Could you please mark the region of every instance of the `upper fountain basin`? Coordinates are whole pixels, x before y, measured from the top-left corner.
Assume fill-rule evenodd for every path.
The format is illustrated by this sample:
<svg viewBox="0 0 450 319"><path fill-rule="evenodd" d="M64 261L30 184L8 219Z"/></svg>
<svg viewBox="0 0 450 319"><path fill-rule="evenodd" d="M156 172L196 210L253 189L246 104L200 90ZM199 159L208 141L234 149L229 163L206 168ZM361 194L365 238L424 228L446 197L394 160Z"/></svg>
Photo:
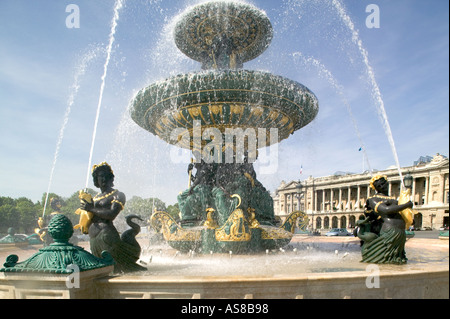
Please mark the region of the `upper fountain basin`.
<svg viewBox="0 0 450 319"><path fill-rule="evenodd" d="M194 121L200 121L202 132L206 129L213 128L219 129L223 135L227 128L256 129L278 129L278 137L276 141L267 138L266 146L279 142L311 122L318 113L318 101L314 93L301 84L291 80L265 72L258 71L238 70L209 71L180 75L155 83L139 92L133 102L131 109L131 117L139 125L168 143L173 144L192 150L192 132L194 128ZM185 140L190 142L180 146L180 141L185 139L179 136L175 141L171 135L177 128L183 128L190 138Z"/></svg>
<svg viewBox="0 0 450 319"><path fill-rule="evenodd" d="M191 8L179 18L174 31L174 36L177 47L186 55L195 60L203 63L205 69L212 68L219 63L220 55L234 56L238 67L242 63L252 60L264 52L269 46L273 37L273 30L270 20L264 12L251 5L239 2L226 1L202 3Z"/></svg>

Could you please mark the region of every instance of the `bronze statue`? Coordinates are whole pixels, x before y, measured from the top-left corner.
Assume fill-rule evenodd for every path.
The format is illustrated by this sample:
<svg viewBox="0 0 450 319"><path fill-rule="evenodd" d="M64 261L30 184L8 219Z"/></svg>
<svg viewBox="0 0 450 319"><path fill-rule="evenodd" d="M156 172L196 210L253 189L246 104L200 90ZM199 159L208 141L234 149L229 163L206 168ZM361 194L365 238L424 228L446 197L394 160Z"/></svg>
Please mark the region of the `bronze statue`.
<svg viewBox="0 0 450 319"><path fill-rule="evenodd" d="M126 202L126 198L125 194L113 188L114 175L110 166L105 162L98 165L94 165L92 172L93 180L96 187L100 188L101 192L93 198L92 202L81 200L81 209L88 212L92 218L89 224L88 232L90 237L90 247L92 254L97 257L101 258L103 251L108 251L114 259L116 264L114 268L115 272L129 272L147 270L136 263L140 256L141 248L135 238L139 231L139 226L131 222L131 219L140 217L134 215L127 217L127 223L132 227L132 231L125 231L121 237L113 224L114 220L123 209Z"/></svg>
<svg viewBox="0 0 450 319"><path fill-rule="evenodd" d="M409 201L403 204L399 204L395 198L388 195L389 185L386 176L380 175L376 175L370 182L371 188L375 190L376 194L368 199L366 203L365 210L366 219L358 221L357 235L362 241L362 262L382 264L403 264L407 262L405 250L406 236L406 222L401 213L404 209L409 209L413 207L413 203Z"/></svg>

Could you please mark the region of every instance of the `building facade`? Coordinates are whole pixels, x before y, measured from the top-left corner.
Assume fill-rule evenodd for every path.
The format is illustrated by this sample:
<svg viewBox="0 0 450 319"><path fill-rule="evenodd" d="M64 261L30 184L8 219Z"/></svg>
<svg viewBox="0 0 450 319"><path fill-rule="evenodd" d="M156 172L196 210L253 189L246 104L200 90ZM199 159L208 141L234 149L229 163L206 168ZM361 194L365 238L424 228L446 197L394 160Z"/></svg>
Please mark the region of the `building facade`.
<svg viewBox="0 0 450 319"><path fill-rule="evenodd" d="M282 218L297 210L307 213L309 220L309 229L350 228L355 227L357 219L364 219L364 208L367 198L375 194L369 184L372 174L368 173L358 174L350 174L340 173L332 176L313 178L312 176L305 180L301 181L282 182L274 196L274 204L275 214ZM411 199L414 203L414 208L417 212L414 224L415 228L425 228L438 229L449 225L449 159L437 153L429 162L417 161L414 166L401 168L402 176L409 174L413 177L412 194ZM387 176L389 183L389 195L398 197L401 190L401 180L397 168L375 172Z"/></svg>

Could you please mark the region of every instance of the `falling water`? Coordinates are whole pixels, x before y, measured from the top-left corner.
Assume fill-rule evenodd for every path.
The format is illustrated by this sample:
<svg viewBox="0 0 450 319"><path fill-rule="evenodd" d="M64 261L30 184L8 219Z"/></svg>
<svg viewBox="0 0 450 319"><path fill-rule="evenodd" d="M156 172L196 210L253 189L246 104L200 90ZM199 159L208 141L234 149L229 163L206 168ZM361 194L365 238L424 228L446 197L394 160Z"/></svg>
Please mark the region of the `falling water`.
<svg viewBox="0 0 450 319"><path fill-rule="evenodd" d="M107 49L107 55L106 60L104 66L104 72L102 76L102 81L100 91L96 117L95 121L93 134L88 167L86 181L86 189L87 189L90 177L90 173L91 169L93 152L95 144L97 129L101 108L106 79L109 64L111 57L112 48L115 40L115 35L118 22L119 18L119 11L123 6L124 0L117 0L115 5L114 12L114 16L112 21L111 30L109 37L109 43Z"/></svg>
<svg viewBox="0 0 450 319"><path fill-rule="evenodd" d="M343 102L346 107L354 126L354 128L360 142L361 149L364 153L364 157L367 163L370 172L372 172L371 166L366 151L358 126L355 119L350 105L348 101L344 95L344 91L342 87L327 68L319 61L311 57L307 57L303 56L301 52L295 52L293 55L295 59L297 57L302 58L305 63L314 65L319 71L319 75L324 77L330 83L340 96Z"/></svg>
<svg viewBox="0 0 450 319"><path fill-rule="evenodd" d="M98 50L92 50L84 55L81 60L81 63L78 64L78 67L74 77L74 82L72 86L70 95L69 96L66 110L64 116L63 122L56 145L56 149L51 170L50 177L45 200L43 212L43 217L45 214L46 208L51 187L53 178L54 172L58 158L61 145L63 140L66 127L68 122L72 107L74 103L80 87L80 79L85 73L87 67L90 61L96 57Z"/></svg>
<svg viewBox="0 0 450 319"><path fill-rule="evenodd" d="M381 93L379 87L375 78L375 74L369 62L368 54L367 50L363 46L362 41L359 36L359 32L356 30L354 25L351 19L346 12L344 8L339 0L333 0L332 2L338 13L340 17L351 32L352 34L352 42L356 44L362 56L367 69L367 74L368 74L370 83L372 87L372 95L378 105L378 112L384 128L391 147L392 152L394 156L399 174L402 185L403 185L403 180L398 157L395 144L385 108Z"/></svg>

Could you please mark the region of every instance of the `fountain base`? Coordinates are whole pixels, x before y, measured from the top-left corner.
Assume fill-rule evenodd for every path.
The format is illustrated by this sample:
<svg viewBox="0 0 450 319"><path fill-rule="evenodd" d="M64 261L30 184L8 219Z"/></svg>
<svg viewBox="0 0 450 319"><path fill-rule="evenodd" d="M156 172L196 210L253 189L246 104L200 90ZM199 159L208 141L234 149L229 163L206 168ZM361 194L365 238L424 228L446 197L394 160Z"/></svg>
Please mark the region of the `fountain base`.
<svg viewBox="0 0 450 319"><path fill-rule="evenodd" d="M300 212L295 212L291 213L282 226L278 227L266 225L261 225L254 217L248 220L241 209L236 209L229 217L227 221L220 227L211 219L206 220L202 226L184 227L179 225L170 215L164 212L156 212L152 215L151 220L152 226L158 231L162 232L165 240L171 247L182 252L188 252L192 251L206 253L231 253L235 254L258 253L263 251L282 248L290 242L294 234L297 219L301 218L303 220L307 218L305 213Z"/></svg>
<svg viewBox="0 0 450 319"><path fill-rule="evenodd" d="M409 260L408 265L378 265L379 287L373 280L375 265L360 264L359 239L350 237L340 238L295 235L290 242L291 249L282 252L271 251L267 254L232 256L225 254L201 255L178 254L165 244L153 246L151 251L146 250L143 259L152 258L148 265L148 271L121 276L109 276L106 269L94 270L95 274L81 273L80 289L67 289L66 284L67 275L58 275L60 286L64 286L69 293L59 293L59 289L49 283L55 283L56 275L32 274L33 279L25 273L0 273L0 299L32 298L135 299L210 299L316 299L320 298L335 299L449 299L448 242L437 239L427 239L413 238L407 241L406 247ZM83 295L70 294L82 291ZM339 250L339 254L334 254L335 250ZM85 274L89 280L83 280Z"/></svg>

